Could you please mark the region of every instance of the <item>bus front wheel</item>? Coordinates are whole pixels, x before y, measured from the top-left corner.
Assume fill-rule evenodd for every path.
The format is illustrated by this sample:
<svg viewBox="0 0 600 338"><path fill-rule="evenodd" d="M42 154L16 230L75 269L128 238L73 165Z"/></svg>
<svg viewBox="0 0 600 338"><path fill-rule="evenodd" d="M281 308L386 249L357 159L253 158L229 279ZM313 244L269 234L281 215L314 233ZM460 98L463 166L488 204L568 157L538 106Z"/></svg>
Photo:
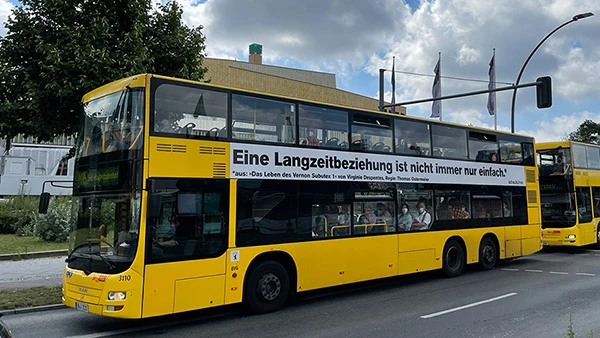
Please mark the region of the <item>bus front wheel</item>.
<svg viewBox="0 0 600 338"><path fill-rule="evenodd" d="M481 241L479 249L479 259L478 266L483 270L489 270L493 269L497 262L498 258L498 251L494 242L490 237L484 237Z"/></svg>
<svg viewBox="0 0 600 338"><path fill-rule="evenodd" d="M274 261L263 261L252 270L248 278L245 289L245 296L246 305L250 311L259 314L271 312L279 310L284 304L289 294L289 278L287 270L279 263Z"/></svg>
<svg viewBox="0 0 600 338"><path fill-rule="evenodd" d="M442 268L445 275L449 277L455 277L459 276L462 272L464 268L465 264L465 254L463 249L461 245L458 241L452 239L448 241L444 247L443 254L443 264Z"/></svg>

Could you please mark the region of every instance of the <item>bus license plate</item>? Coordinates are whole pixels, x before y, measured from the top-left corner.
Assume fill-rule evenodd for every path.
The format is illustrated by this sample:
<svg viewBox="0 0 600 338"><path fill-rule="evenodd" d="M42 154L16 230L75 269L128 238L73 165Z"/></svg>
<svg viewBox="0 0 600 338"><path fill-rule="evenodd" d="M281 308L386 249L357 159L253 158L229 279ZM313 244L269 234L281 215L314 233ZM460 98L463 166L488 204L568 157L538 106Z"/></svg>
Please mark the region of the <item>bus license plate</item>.
<svg viewBox="0 0 600 338"><path fill-rule="evenodd" d="M88 305L86 304L81 303L77 302L76 303L76 309L84 312L89 312Z"/></svg>

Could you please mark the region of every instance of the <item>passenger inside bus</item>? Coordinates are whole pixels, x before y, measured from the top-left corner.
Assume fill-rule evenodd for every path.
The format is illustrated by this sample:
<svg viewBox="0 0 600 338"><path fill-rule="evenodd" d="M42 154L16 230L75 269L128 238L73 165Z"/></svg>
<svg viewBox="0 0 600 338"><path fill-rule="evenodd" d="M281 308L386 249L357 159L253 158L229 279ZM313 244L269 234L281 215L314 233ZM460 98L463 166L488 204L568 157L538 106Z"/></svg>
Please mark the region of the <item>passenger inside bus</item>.
<svg viewBox="0 0 600 338"><path fill-rule="evenodd" d="M413 223L413 218L409 211L409 207L407 203L402 203L401 206L400 213L397 220L398 226L398 230L401 231L410 231L411 227Z"/></svg>
<svg viewBox="0 0 600 338"><path fill-rule="evenodd" d="M417 216L413 218L413 223L411 229L414 230L425 230L429 229L432 220L431 215L428 211L427 213L425 202L421 201L417 203Z"/></svg>

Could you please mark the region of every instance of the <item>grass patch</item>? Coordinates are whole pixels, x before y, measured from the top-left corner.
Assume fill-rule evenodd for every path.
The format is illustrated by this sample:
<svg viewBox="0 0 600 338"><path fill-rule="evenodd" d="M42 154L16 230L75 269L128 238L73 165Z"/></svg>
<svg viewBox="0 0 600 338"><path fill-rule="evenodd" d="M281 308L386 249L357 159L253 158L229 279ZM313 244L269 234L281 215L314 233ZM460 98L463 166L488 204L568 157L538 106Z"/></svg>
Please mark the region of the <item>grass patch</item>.
<svg viewBox="0 0 600 338"><path fill-rule="evenodd" d="M27 289L7 290L0 290L0 310L10 310L29 307L62 303L62 297L61 286L56 286L54 287L35 287Z"/></svg>
<svg viewBox="0 0 600 338"><path fill-rule="evenodd" d="M44 251L68 249L69 242L49 242L37 237L25 236L17 236L13 234L0 234L0 254L7 254L24 253Z"/></svg>

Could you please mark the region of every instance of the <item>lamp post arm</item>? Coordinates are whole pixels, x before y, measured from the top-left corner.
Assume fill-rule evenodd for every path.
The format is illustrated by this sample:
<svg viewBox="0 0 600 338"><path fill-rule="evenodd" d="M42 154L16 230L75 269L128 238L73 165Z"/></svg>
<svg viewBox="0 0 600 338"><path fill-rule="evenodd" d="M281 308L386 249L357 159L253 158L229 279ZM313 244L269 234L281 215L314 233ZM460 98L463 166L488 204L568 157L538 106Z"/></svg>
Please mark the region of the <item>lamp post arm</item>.
<svg viewBox="0 0 600 338"><path fill-rule="evenodd" d="M562 24L556 28L544 37L533 50L528 57L521 68L516 81L515 86L518 86L523 73L528 63L531 59L535 53L547 39L557 31L563 27L578 20L574 18ZM512 98L511 109L511 133L514 133L514 118L516 93L518 88L516 87L513 92Z"/></svg>

